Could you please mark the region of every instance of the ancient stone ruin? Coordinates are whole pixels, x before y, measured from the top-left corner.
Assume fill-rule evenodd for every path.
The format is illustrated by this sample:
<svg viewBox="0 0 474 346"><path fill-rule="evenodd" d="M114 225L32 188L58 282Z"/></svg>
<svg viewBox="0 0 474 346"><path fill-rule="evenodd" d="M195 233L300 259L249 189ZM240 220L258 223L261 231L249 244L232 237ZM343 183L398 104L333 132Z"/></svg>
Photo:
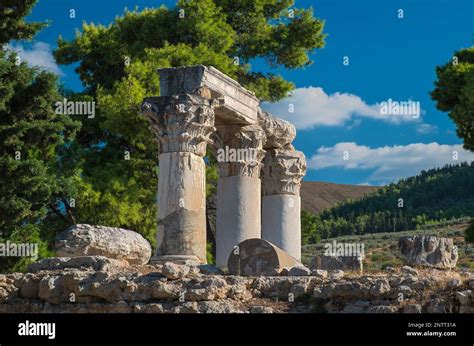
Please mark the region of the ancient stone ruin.
<svg viewBox="0 0 474 346"><path fill-rule="evenodd" d="M140 235L132 231L118 228L79 224L71 227L57 236L55 247L59 257L46 258L31 264L26 273L0 274L0 313L231 313L325 313L474 313L474 275L468 272L460 272L430 268L414 268L406 266L369 275L361 275L355 271L308 269L300 265L297 260L266 240L255 238L244 241L239 245L240 254L232 251L228 264L230 275L226 275L215 266L195 263L180 264L170 261L163 264L147 264L151 256L150 244Z"/></svg>
<svg viewBox="0 0 474 346"><path fill-rule="evenodd" d="M407 263L416 267L388 268L372 274L362 274L362 257L334 254L316 255L308 268L301 264L300 182L306 171L305 156L291 146L296 134L294 126L261 110L257 97L234 81L213 68L194 66L160 69L161 96L144 99L142 107L159 142L158 230L155 257L148 241L139 234L130 230L111 227L81 224L72 226L57 236L55 247L58 257L46 258L30 265L26 273L0 274L0 313L45 312L68 313L108 312L117 313L232 313L312 312L347 313L474 313L474 276L472 272L451 270L456 266L459 252L452 239L432 237L402 237L398 243ZM217 190L216 219L217 266L206 264L206 220L205 157L208 146L215 152L220 172Z"/></svg>
<svg viewBox="0 0 474 346"><path fill-rule="evenodd" d="M458 258L458 248L455 246L452 238L443 238L431 236L407 236L399 239L399 248L401 253L405 256L405 260L408 265L412 265L436 268L441 269L450 269L455 268Z"/></svg>
<svg viewBox="0 0 474 346"><path fill-rule="evenodd" d="M164 263L170 261L193 261L206 262L206 242L205 157L207 147L214 151L218 160L220 174L217 189L216 244L216 262L221 267L227 267L230 254L243 241L254 238L267 240L299 261L301 254L300 198L299 194L300 182L306 171L305 156L291 145L296 135L295 126L262 111L255 95L241 86L235 81L213 67L197 66L159 69L161 96L145 98L141 110L148 119L159 143L158 230L156 256L152 258L152 263Z"/></svg>
<svg viewBox="0 0 474 346"><path fill-rule="evenodd" d="M336 271L317 270L310 276L291 268L287 276L244 276L224 275L210 270L209 265L195 266L175 263L136 265L121 259L102 256L46 258L30 265L27 273L0 274L0 313L207 313L325 313L474 313L474 276L468 273L404 267L401 271L387 272L364 276ZM279 254L270 249L266 255L269 261L274 261ZM283 257L279 261L286 262Z"/></svg>

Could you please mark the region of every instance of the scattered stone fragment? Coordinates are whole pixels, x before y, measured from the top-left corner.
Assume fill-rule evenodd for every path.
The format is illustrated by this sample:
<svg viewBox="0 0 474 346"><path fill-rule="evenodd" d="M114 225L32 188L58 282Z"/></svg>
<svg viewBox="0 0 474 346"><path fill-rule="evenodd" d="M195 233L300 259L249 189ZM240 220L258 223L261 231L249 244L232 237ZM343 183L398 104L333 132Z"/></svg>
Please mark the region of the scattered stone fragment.
<svg viewBox="0 0 474 346"><path fill-rule="evenodd" d="M164 309L163 304L155 303L146 304L140 303L136 303L133 307L133 312L138 313L161 313L165 312Z"/></svg>
<svg viewBox="0 0 474 346"><path fill-rule="evenodd" d="M418 271L415 269L409 266L403 266L401 269L402 273L406 275L411 275L418 276Z"/></svg>
<svg viewBox="0 0 474 346"><path fill-rule="evenodd" d="M296 266L291 268L290 268L288 272L288 276L307 276L311 275L311 271L309 268L302 266Z"/></svg>
<svg viewBox="0 0 474 346"><path fill-rule="evenodd" d="M335 270L330 273L330 278L334 280L340 279L344 277L345 274L344 271L340 270Z"/></svg>
<svg viewBox="0 0 474 346"><path fill-rule="evenodd" d="M438 268L440 269L453 268L455 267L458 259L458 248L455 246L452 238L443 238L431 236L409 236L405 237L401 237L398 244L401 252L405 257L406 263L409 265L413 265Z"/></svg>
<svg viewBox="0 0 474 346"><path fill-rule="evenodd" d="M409 286L405 285L399 285L397 288L398 293L404 294L403 295L404 298L409 297L412 295L413 291Z"/></svg>
<svg viewBox="0 0 474 346"><path fill-rule="evenodd" d="M162 270L162 274L166 277L171 280L174 280L179 279L186 276L190 271L190 267L185 265L180 265L172 262L168 262L163 265Z"/></svg>
<svg viewBox="0 0 474 346"><path fill-rule="evenodd" d="M390 284L389 284L388 280L387 280L383 278L379 280L378 280L371 286L370 291L370 292L373 296L378 297L390 292L391 288Z"/></svg>

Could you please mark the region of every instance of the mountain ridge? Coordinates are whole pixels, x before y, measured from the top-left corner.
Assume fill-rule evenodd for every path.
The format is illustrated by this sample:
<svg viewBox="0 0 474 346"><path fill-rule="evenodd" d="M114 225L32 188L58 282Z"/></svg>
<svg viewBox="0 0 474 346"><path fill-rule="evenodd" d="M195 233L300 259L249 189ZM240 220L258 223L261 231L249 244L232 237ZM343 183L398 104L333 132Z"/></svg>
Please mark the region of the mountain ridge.
<svg viewBox="0 0 474 346"><path fill-rule="evenodd" d="M317 214L349 199L356 200L383 187L380 186L370 186L360 185L340 184L327 182L311 181L303 181L301 187L300 195L302 200L302 209L312 213L313 214Z"/></svg>

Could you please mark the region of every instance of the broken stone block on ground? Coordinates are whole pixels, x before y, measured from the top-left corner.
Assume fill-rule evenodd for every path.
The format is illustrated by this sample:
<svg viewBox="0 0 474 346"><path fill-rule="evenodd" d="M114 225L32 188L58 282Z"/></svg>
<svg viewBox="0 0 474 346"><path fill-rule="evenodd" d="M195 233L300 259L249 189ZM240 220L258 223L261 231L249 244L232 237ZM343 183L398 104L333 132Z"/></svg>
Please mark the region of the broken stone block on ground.
<svg viewBox="0 0 474 346"><path fill-rule="evenodd" d="M67 229L56 237L55 250L59 257L105 256L106 257L119 260L125 260L130 264L146 264L150 259L152 250L149 242L138 233L133 231L120 228L101 226L96 226L85 224L77 224Z"/></svg>
<svg viewBox="0 0 474 346"><path fill-rule="evenodd" d="M274 276L279 275L283 268L304 267L301 263L281 249L265 240L256 238L254 239L248 239L240 243L231 253L228 260L228 272L234 275L249 276Z"/></svg>
<svg viewBox="0 0 474 346"><path fill-rule="evenodd" d="M410 265L447 269L455 268L458 258L458 248L455 246L452 238L443 238L431 236L408 236L406 237L401 237L398 244L401 252L404 256L407 264Z"/></svg>

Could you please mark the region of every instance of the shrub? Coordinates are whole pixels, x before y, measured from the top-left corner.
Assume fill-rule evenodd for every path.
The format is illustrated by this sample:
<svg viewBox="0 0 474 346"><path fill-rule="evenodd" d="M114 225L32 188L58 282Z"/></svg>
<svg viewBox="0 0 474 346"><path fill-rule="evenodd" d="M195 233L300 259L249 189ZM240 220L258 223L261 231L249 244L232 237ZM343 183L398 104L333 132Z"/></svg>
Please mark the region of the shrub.
<svg viewBox="0 0 474 346"><path fill-rule="evenodd" d="M465 241L468 243L474 243L474 219L472 219L469 224L465 231Z"/></svg>

